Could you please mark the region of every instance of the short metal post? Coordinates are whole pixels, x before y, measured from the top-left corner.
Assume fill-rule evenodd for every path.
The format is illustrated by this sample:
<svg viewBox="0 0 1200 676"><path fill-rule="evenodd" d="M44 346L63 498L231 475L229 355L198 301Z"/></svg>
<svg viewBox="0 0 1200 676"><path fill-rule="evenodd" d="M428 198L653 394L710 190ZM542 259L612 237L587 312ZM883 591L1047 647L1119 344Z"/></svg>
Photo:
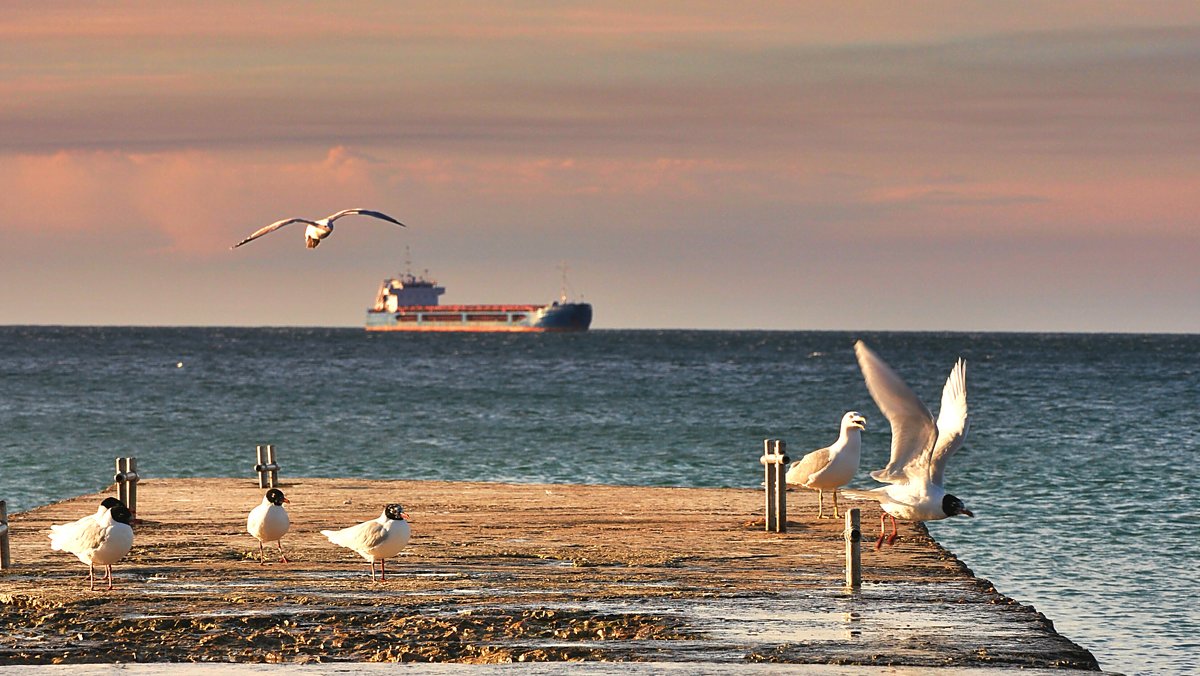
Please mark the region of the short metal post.
<svg viewBox="0 0 1200 676"><path fill-rule="evenodd" d="M256 446L257 462L255 466L255 470L259 476L259 480L260 488L274 488L278 486L278 473L280 468L276 461L275 447L269 444Z"/></svg>
<svg viewBox="0 0 1200 676"><path fill-rule="evenodd" d="M266 464L265 457L265 446L260 444L256 446L256 463L254 468L258 475L259 483L260 488L267 488L267 476L263 469Z"/></svg>
<svg viewBox="0 0 1200 676"><path fill-rule="evenodd" d="M0 569L7 569L11 567L9 528L7 510L7 505L5 500L0 500Z"/></svg>
<svg viewBox="0 0 1200 676"><path fill-rule="evenodd" d="M137 462L135 457L116 458L116 473L113 479L118 488L118 498L128 509L136 521L137 503L137 485L140 478L137 472Z"/></svg>
<svg viewBox="0 0 1200 676"><path fill-rule="evenodd" d="M787 514L786 497L787 493L786 474L789 460L786 454L786 443L782 440L777 440L775 444L775 453L777 460L774 469L776 474L774 499L776 504L776 510L778 517L778 525L776 532L787 532Z"/></svg>
<svg viewBox="0 0 1200 676"><path fill-rule="evenodd" d="M764 443L764 453L759 462L765 466L765 529L769 532L786 532L787 527L786 504L786 472L789 459L785 453L786 445L783 440L766 439Z"/></svg>
<svg viewBox="0 0 1200 676"><path fill-rule="evenodd" d="M860 525L860 508L851 508L845 512L845 526L844 535L846 546L846 587L855 589L860 588L862 583L861 572L861 541L862 537Z"/></svg>

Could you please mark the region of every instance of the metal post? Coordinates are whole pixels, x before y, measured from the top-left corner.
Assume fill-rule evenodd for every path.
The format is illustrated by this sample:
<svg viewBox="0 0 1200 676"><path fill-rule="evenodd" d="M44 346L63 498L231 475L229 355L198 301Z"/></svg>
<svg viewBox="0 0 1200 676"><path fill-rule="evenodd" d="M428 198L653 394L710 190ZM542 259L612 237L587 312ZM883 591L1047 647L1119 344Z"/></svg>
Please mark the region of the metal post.
<svg viewBox="0 0 1200 676"><path fill-rule="evenodd" d="M0 500L0 569L7 569L11 567L9 528L7 510L7 505L5 500Z"/></svg>
<svg viewBox="0 0 1200 676"><path fill-rule="evenodd" d="M118 498L129 510L135 521L137 508L137 484L140 478L137 472L137 463L134 457L116 458L116 472L114 479L118 489Z"/></svg>
<svg viewBox="0 0 1200 676"><path fill-rule="evenodd" d="M117 486L118 498L121 502L127 506L127 489L124 482L125 476L124 472L125 468L124 458L116 458L115 463L115 469L114 482Z"/></svg>
<svg viewBox="0 0 1200 676"><path fill-rule="evenodd" d="M130 457L126 459L126 469L128 489L128 501L127 506L131 514L131 520L136 521L138 484L140 479L137 469L137 461L135 457Z"/></svg>
<svg viewBox="0 0 1200 676"><path fill-rule="evenodd" d="M774 500L776 504L776 510L778 517L778 525L776 532L782 533L787 531L787 515L786 496L787 492L786 475L789 460L786 454L786 443L782 440L775 440L775 454L778 460L773 467L776 475Z"/></svg>
<svg viewBox="0 0 1200 676"><path fill-rule="evenodd" d="M860 508L851 508L845 512L845 525L844 536L846 544L846 587L856 589L861 587L861 566L860 545L861 541Z"/></svg>
<svg viewBox="0 0 1200 676"><path fill-rule="evenodd" d="M265 459L265 446L260 444L256 446L256 459L255 470L258 474L260 488L267 488L267 478L263 468L266 464Z"/></svg>
<svg viewBox="0 0 1200 676"><path fill-rule="evenodd" d="M760 462L764 465L765 471L764 485L765 491L765 530L769 532L774 531L777 526L777 518L775 510L776 504L773 499L776 475L772 470L773 439L765 439L764 448Z"/></svg>
<svg viewBox="0 0 1200 676"><path fill-rule="evenodd" d="M759 462L765 466L765 529L769 532L786 532L786 471L789 460L785 453L786 445L782 440L766 439L764 443L764 453Z"/></svg>
<svg viewBox="0 0 1200 676"><path fill-rule="evenodd" d="M255 466L255 470L259 476L259 480L260 488L274 488L278 486L278 473L280 468L276 460L275 447L269 444L256 446L256 450L257 462Z"/></svg>

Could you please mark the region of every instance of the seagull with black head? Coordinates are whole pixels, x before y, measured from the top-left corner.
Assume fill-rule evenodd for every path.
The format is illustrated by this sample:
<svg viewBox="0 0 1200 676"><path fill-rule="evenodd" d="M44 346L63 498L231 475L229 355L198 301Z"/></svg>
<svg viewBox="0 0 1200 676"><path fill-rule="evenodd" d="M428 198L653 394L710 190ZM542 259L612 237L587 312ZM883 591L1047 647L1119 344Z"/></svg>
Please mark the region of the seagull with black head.
<svg viewBox="0 0 1200 676"><path fill-rule="evenodd" d="M95 565L103 565L106 570L107 589L113 589L112 565L128 554L133 544L132 515L122 502L110 496L102 502L96 513L66 524L51 525L51 548L56 551L64 551L73 554L83 563L89 566L89 589L94 590L95 581L94 572Z"/></svg>
<svg viewBox="0 0 1200 676"><path fill-rule="evenodd" d="M287 512L283 505L290 502L281 490L272 487L265 494L262 502L251 510L247 518L247 531L259 542L260 554L260 565L265 564L264 543L273 541L277 543L282 563L289 563L283 551L281 540L290 528L290 520Z"/></svg>
<svg viewBox="0 0 1200 676"><path fill-rule="evenodd" d="M955 364L943 388L940 412L936 420L907 384L874 352L859 340L855 345L855 352L869 392L891 425L892 435L890 460L885 468L870 473L873 478L889 485L867 491L843 491L848 496L879 501L882 510L880 532L876 547L894 543L898 536L896 519L924 522L958 516L974 517L961 499L945 491L943 486L946 463L963 444L969 427L966 385L966 363L960 358ZM892 528L890 535L885 538L885 522L890 516Z"/></svg>
<svg viewBox="0 0 1200 676"><path fill-rule="evenodd" d="M321 531L332 543L356 552L369 562L371 569L371 580L376 581L374 562L378 561L380 565L380 580L386 580L386 558L394 557L408 544L411 533L407 515L400 504L392 503L386 505L383 512L378 518L339 530L325 530Z"/></svg>

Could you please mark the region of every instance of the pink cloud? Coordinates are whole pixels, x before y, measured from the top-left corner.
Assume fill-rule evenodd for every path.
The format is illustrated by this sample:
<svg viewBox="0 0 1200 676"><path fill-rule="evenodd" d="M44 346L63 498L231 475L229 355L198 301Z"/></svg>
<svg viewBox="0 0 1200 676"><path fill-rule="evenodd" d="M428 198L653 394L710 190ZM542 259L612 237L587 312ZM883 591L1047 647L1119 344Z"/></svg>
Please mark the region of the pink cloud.
<svg viewBox="0 0 1200 676"><path fill-rule="evenodd" d="M147 248L187 254L210 254L227 249L242 234L278 218L294 215L324 216L326 212L379 199L379 190L370 160L337 146L320 159L276 162L243 155L193 151L176 151L160 153L124 153L101 151L64 151L48 155L18 155L0 165L0 181L9 186L0 205L5 212L30 214L21 224L10 220L0 224L0 229L31 226L41 231L60 233L118 231L147 233Z"/></svg>

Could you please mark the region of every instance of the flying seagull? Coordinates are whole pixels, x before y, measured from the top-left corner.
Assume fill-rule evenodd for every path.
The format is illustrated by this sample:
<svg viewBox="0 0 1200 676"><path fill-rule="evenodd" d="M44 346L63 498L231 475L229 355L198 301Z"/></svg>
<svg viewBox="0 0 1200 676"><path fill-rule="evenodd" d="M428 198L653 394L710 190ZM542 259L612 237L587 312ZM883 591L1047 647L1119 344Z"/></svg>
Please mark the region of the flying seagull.
<svg viewBox="0 0 1200 676"><path fill-rule="evenodd" d="M886 543L893 544L898 536L896 520L923 521L938 520L954 516L974 516L961 500L943 489L945 467L949 458L961 447L969 428L966 387L966 364L961 358L955 364L943 388L940 412L936 422L928 409L896 373L875 353L859 340L855 345L855 352L869 392L890 423L892 430L891 455L887 466L870 474L874 478L889 485L867 491L844 491L846 495L879 501L882 510L880 532L876 547L882 546L885 538L885 519L891 517L892 529Z"/></svg>
<svg viewBox="0 0 1200 676"><path fill-rule="evenodd" d="M839 518L837 496L839 487L846 485L855 475L859 465L861 446L861 431L865 430L866 418L857 412L851 411L844 414L841 423L839 438L830 446L810 452L801 459L790 464L785 483L818 490L818 518L823 518L823 490L833 490L834 518Z"/></svg>
<svg viewBox="0 0 1200 676"><path fill-rule="evenodd" d="M402 227L407 227L395 219L381 212L363 209L346 209L319 220L313 221L302 218L291 218L278 221L256 231L230 248L234 249L267 234L292 223L307 223L305 234L306 247L311 249L317 247L323 239L329 236L334 231L334 221L344 216L353 215L364 215L384 220Z"/></svg>
<svg viewBox="0 0 1200 676"><path fill-rule="evenodd" d="M378 560L380 564L380 580L386 580L385 558L396 556L407 544L410 537L410 527L402 506L394 503L386 506L379 518L336 531L326 530L321 531L332 543L353 550L365 558L371 566L371 579L375 581L375 573L374 562Z"/></svg>
<svg viewBox="0 0 1200 676"><path fill-rule="evenodd" d="M282 549L281 539L288 531L290 522L287 512L282 505L290 502L279 489L273 488L267 491L261 503L250 512L247 519L247 531L259 541L260 553L260 565L265 564L264 543L273 541L277 543L282 563L289 563Z"/></svg>
<svg viewBox="0 0 1200 676"><path fill-rule="evenodd" d="M125 556L132 547L134 534L131 527L132 515L123 503L117 502L110 507L105 507L103 503L97 513L67 524L52 525L50 536L52 550L70 552L89 567L89 589L94 590L94 565L105 566L108 589L112 590L112 565Z"/></svg>

